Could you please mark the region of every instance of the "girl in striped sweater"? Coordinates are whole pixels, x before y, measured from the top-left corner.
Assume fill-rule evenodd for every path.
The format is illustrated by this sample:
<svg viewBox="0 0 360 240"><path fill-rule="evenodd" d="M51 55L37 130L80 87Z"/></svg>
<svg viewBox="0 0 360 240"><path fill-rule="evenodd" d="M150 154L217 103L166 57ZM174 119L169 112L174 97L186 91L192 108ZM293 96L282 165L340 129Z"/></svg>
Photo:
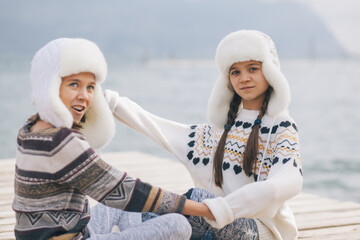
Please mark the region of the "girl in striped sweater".
<svg viewBox="0 0 360 240"><path fill-rule="evenodd" d="M16 213L15 235L17 239L36 240L104 239L108 240L117 239L188 239L191 234L190 224L181 214L195 214L214 218L205 204L187 200L186 198L135 179L107 164L95 151L109 142L113 135L115 126L112 114L104 98L100 84L106 79L107 67L103 54L95 44L87 40L62 38L52 41L39 50L33 58L31 72L32 100L39 113L29 119L19 132L17 140L17 148L13 208ZM127 213L116 209L137 212L153 212L163 216L143 222L141 217L129 219ZM97 200L98 204L90 210L87 196Z"/></svg>

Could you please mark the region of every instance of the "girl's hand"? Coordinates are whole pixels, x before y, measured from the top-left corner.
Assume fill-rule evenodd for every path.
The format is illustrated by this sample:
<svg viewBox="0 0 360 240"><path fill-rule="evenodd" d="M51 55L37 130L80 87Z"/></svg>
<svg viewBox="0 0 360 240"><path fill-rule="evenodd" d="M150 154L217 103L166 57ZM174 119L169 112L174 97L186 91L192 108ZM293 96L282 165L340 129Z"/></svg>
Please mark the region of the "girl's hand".
<svg viewBox="0 0 360 240"><path fill-rule="evenodd" d="M104 91L104 96L106 100L109 105L109 107L112 112L114 112L116 107L118 103L118 100L119 94L116 92L108 89Z"/></svg>

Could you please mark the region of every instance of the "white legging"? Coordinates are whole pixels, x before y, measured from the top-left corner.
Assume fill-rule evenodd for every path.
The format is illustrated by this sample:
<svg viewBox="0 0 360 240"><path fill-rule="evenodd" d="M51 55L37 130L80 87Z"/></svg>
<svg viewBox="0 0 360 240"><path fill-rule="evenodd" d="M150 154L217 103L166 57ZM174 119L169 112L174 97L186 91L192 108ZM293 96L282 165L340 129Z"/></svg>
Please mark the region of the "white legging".
<svg viewBox="0 0 360 240"><path fill-rule="evenodd" d="M91 219L88 226L90 236L87 240L143 240L176 240L189 239L191 235L191 226L185 217L179 214L174 213L162 215L144 222L141 219L141 213L131 213L124 211L104 206L103 204L98 204L91 208ZM134 216L139 218L138 222L134 221L129 223L129 218L130 214L134 220ZM121 232L112 232L114 225L118 226Z"/></svg>

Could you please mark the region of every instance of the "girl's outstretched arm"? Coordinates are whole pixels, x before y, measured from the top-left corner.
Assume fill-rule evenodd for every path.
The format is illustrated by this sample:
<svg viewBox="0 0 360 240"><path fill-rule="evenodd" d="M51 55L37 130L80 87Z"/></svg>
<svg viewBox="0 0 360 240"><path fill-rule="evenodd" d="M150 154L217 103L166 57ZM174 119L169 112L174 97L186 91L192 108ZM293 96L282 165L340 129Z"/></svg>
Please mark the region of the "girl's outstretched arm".
<svg viewBox="0 0 360 240"><path fill-rule="evenodd" d="M105 90L105 97L114 116L117 120L132 128L138 132L148 137L175 156L179 161L185 161L184 157L186 156L186 148L190 126L173 121L161 118L145 110L137 104L126 97L120 97L117 92L110 90Z"/></svg>

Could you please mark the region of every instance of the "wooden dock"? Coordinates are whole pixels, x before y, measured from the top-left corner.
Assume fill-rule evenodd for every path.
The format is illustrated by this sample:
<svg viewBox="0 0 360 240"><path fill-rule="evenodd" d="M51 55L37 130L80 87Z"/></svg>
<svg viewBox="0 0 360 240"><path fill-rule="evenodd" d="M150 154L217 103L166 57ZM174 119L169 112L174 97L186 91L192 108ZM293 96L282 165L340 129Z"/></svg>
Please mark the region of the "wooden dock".
<svg viewBox="0 0 360 240"><path fill-rule="evenodd" d="M334 240L351 240L360 239L360 204L352 202L341 202L326 198L319 197L312 194L302 193L289 201L290 206L294 212L299 230L299 239ZM102 158L117 168L127 172L132 176L155 185L181 194L187 191L193 184L190 176L183 165L175 161L137 152L123 152L119 153L103 153ZM14 213L11 208L13 196L14 159L4 159L0 161L0 240L7 240L14 239L13 228L15 222ZM91 200L91 205L95 204L95 201Z"/></svg>

